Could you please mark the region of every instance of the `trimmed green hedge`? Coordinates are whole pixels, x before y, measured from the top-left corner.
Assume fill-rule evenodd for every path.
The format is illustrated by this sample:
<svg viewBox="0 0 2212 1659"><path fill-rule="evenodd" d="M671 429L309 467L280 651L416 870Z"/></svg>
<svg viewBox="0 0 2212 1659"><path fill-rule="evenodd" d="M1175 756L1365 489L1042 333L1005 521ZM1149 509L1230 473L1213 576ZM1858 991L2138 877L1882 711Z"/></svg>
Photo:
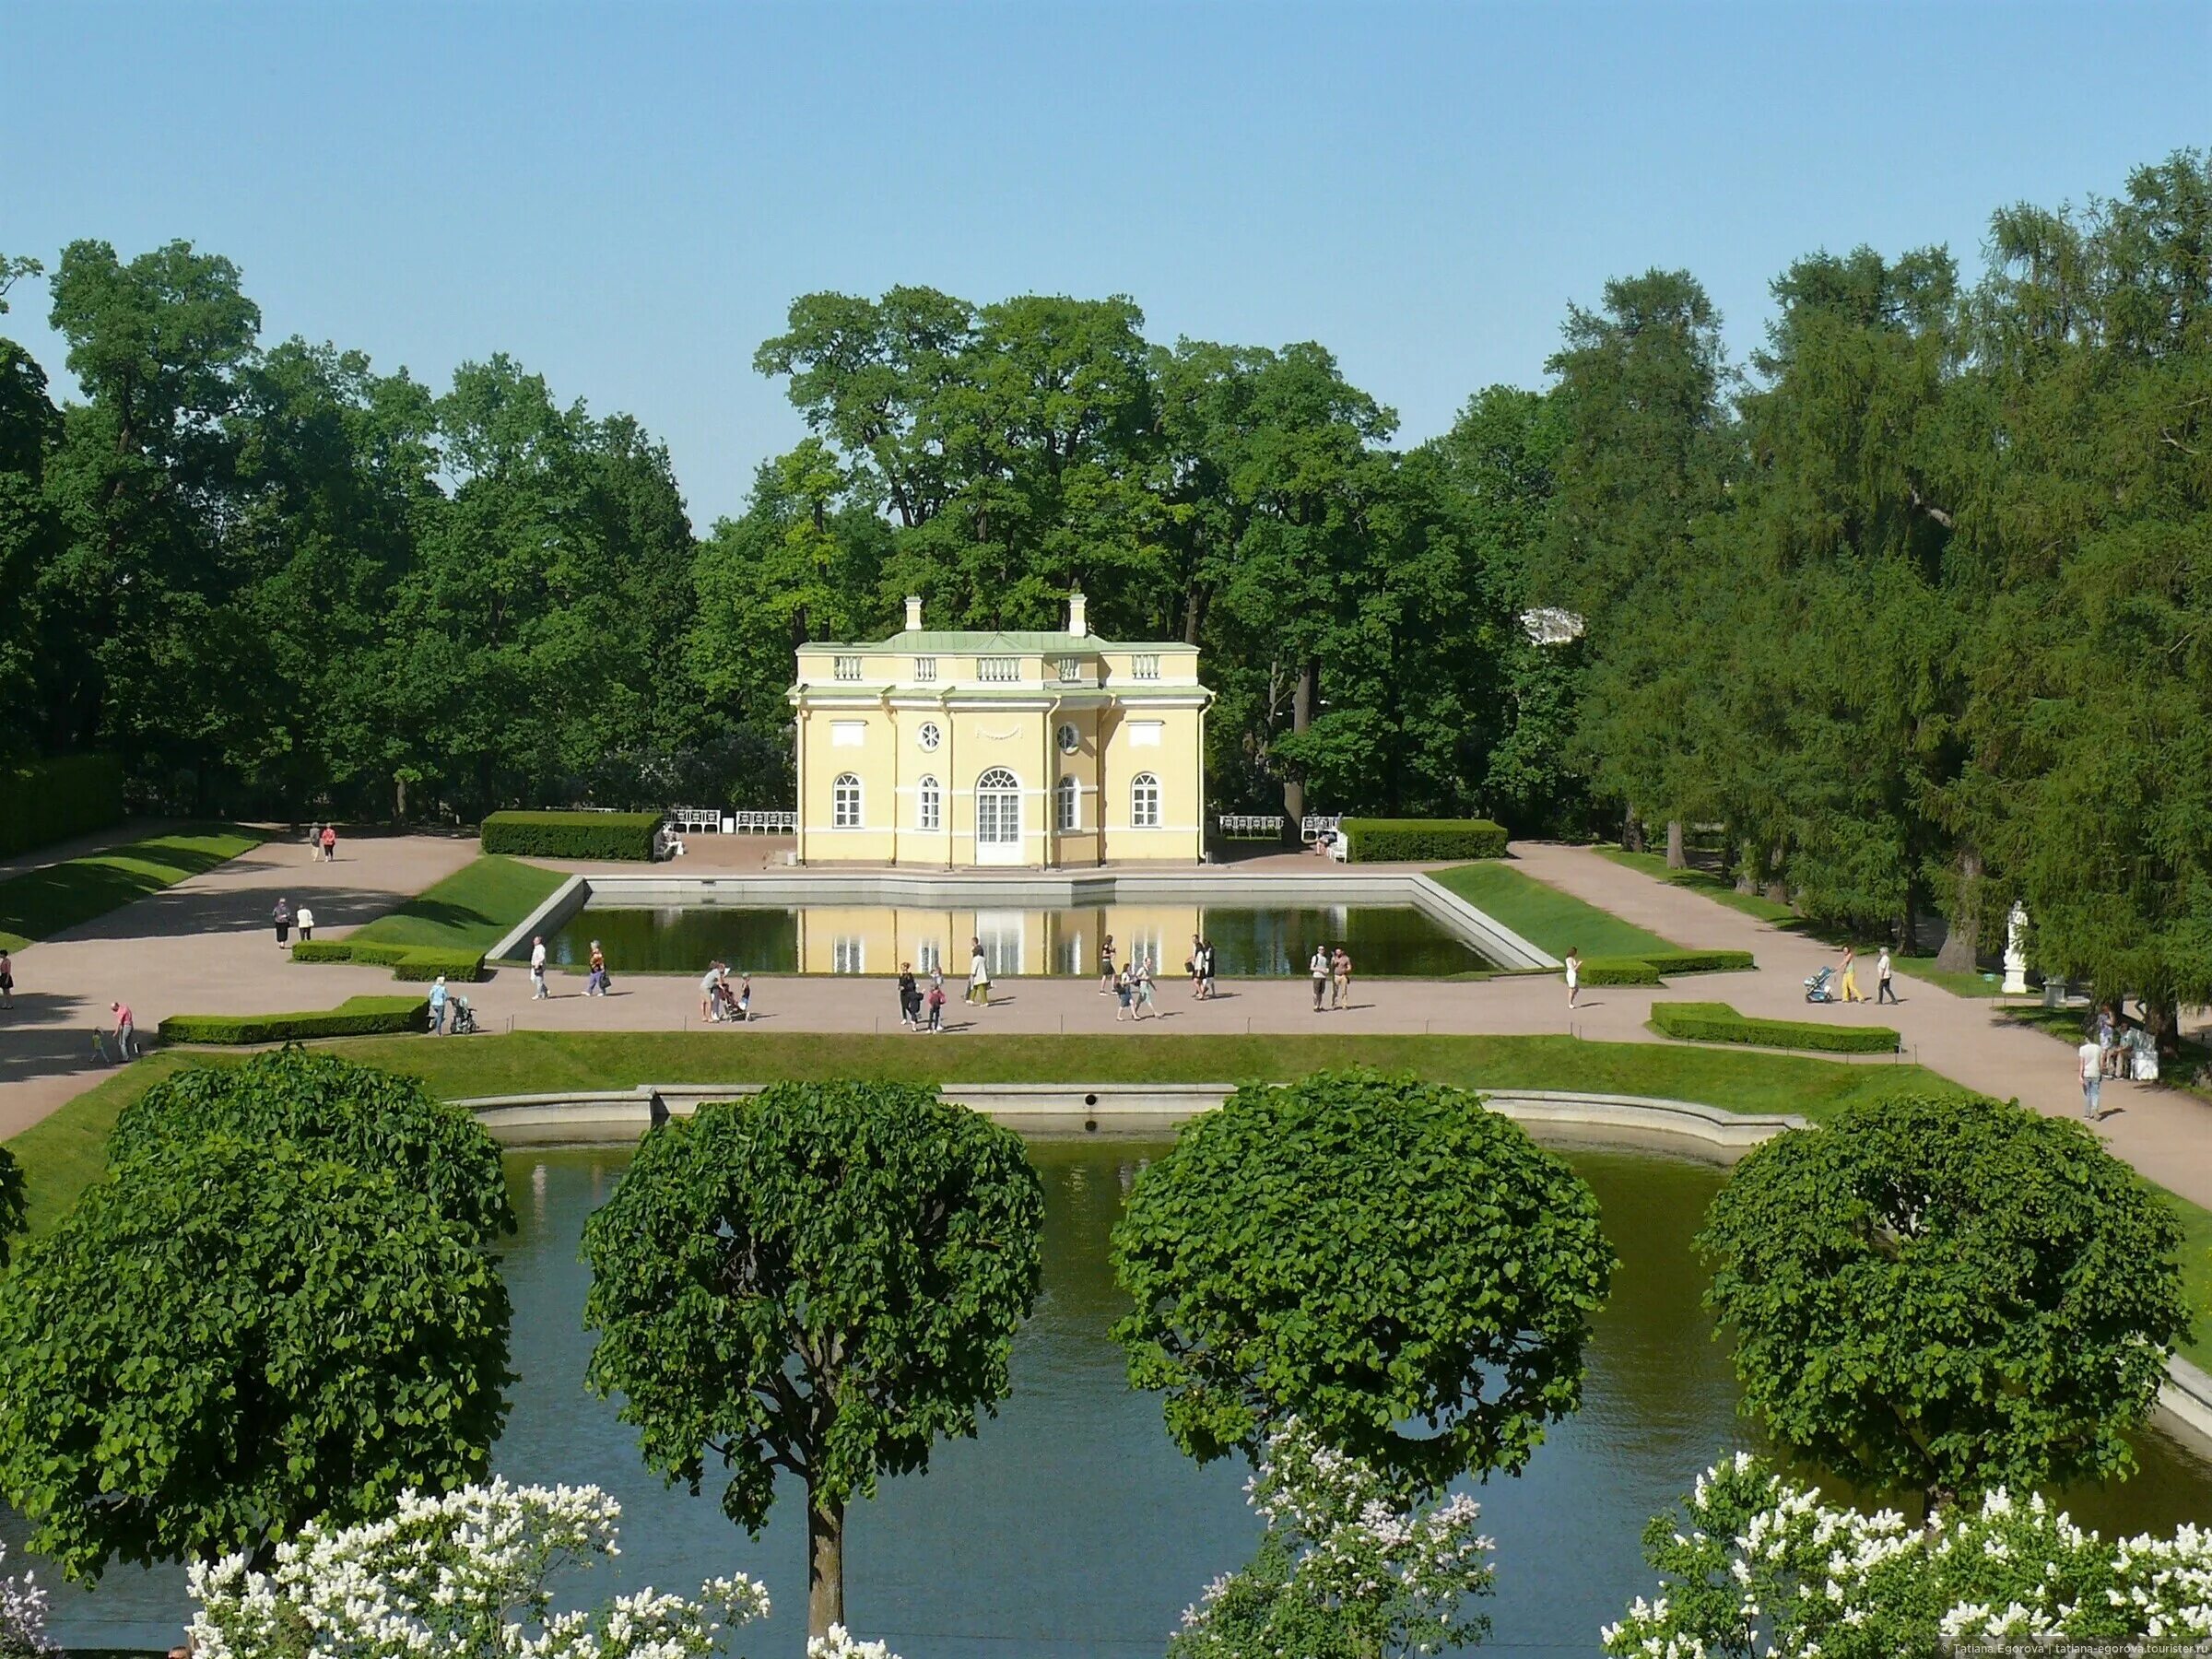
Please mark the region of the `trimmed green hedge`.
<svg viewBox="0 0 2212 1659"><path fill-rule="evenodd" d="M1651 961L1631 958L1593 958L1583 960L1578 982L1584 986L1657 986L1662 982L1659 970Z"/></svg>
<svg viewBox="0 0 2212 1659"><path fill-rule="evenodd" d="M1351 862L1435 862L1503 857L1507 853L1507 830L1493 822L1478 819L1396 819L1346 817L1338 827L1347 841L1347 853Z"/></svg>
<svg viewBox="0 0 2212 1659"><path fill-rule="evenodd" d="M0 856L9 856L117 823L123 818L123 766L114 757L101 755L81 755L0 767L0 799L9 804L0 814Z"/></svg>
<svg viewBox="0 0 2212 1659"><path fill-rule="evenodd" d="M1744 1017L1725 1003L1663 1002L1653 1005L1652 1024L1665 1035L1690 1041L1738 1043L1829 1053L1895 1053L1899 1046L1899 1032L1888 1028L1830 1025Z"/></svg>
<svg viewBox="0 0 2212 1659"><path fill-rule="evenodd" d="M417 946L408 949L404 959L394 966L394 978L398 981L427 982L441 977L458 982L472 982L484 978L484 958L482 953Z"/></svg>
<svg viewBox="0 0 2212 1659"><path fill-rule="evenodd" d="M450 981L473 982L486 978L484 957L480 952L429 946L409 946L355 940L302 941L293 946L290 959L297 963L345 963L392 967L395 980L426 982L442 975Z"/></svg>
<svg viewBox="0 0 2212 1659"><path fill-rule="evenodd" d="M258 1015L174 1015L162 1020L158 1032L163 1043L253 1044L313 1038L356 1036L422 1031L428 1030L428 1000L418 996L357 996L332 1010Z"/></svg>
<svg viewBox="0 0 2212 1659"><path fill-rule="evenodd" d="M480 845L486 853L573 859L650 861L662 816L654 813L508 811L487 816L480 828Z"/></svg>
<svg viewBox="0 0 2212 1659"><path fill-rule="evenodd" d="M1643 959L1664 975L1748 971L1756 967L1752 953L1740 950L1677 950L1645 954Z"/></svg>

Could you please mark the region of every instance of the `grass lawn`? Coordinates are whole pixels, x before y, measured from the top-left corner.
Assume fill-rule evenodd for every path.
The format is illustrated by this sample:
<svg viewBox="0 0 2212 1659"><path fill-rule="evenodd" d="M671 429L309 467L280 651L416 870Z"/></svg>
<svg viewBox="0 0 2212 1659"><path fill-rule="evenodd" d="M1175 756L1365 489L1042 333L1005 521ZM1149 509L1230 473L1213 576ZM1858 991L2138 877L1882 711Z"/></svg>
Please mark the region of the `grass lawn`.
<svg viewBox="0 0 2212 1659"><path fill-rule="evenodd" d="M1586 958L1638 957L1649 952L1672 951L1677 947L1607 912L1520 872L1505 861L1489 860L1431 872L1433 879L1552 956L1563 958L1571 947Z"/></svg>
<svg viewBox="0 0 2212 1659"><path fill-rule="evenodd" d="M502 855L484 855L349 935L349 939L395 945L437 947L474 952L488 951L569 877L561 874Z"/></svg>
<svg viewBox="0 0 2212 1659"><path fill-rule="evenodd" d="M763 1081L851 1077L917 1080L1102 1082L1288 1080L1325 1067L1365 1064L1474 1088L1571 1088L1687 1100L1747 1112L1795 1112L1818 1120L1848 1103L1900 1089L1952 1089L1955 1086L1916 1065L1864 1065L1647 1043L1597 1043L1559 1036L1336 1037L1266 1034L1245 1037L1095 1037L1077 1045L1059 1036L959 1036L929 1043L909 1034L827 1038L818 1033L690 1032L564 1033L531 1031L456 1039L394 1037L345 1039L314 1045L356 1060L422 1077L441 1098L622 1088L648 1082ZM124 1103L183 1065L239 1064L244 1053L165 1050L135 1063L7 1144L26 1169L34 1232L47 1229L103 1166L105 1139Z"/></svg>
<svg viewBox="0 0 2212 1659"><path fill-rule="evenodd" d="M1609 860L1675 886L1685 888L1780 928L1825 941L1841 948L1844 935L1800 916L1794 907L1756 893L1739 893L1729 880L1704 869L1668 870L1663 854L1635 852L1605 844L1593 849ZM1934 955L1893 957L1896 973L1938 986L1961 997L1994 998L2000 995L2001 976L1937 968ZM1882 946L1878 935L1854 941L1862 957L1871 959Z"/></svg>
<svg viewBox="0 0 2212 1659"><path fill-rule="evenodd" d="M1600 845L1593 849L1611 861L1672 885L1688 888L1758 919L1778 924L1786 924L1799 920L1793 907L1756 893L1738 893L1731 881L1702 869L1672 870L1667 867L1664 854L1630 851L1617 846Z"/></svg>
<svg viewBox="0 0 2212 1659"><path fill-rule="evenodd" d="M15 951L210 869L256 846L265 838L257 831L237 826L215 825L186 828L36 869L0 882L0 947Z"/></svg>

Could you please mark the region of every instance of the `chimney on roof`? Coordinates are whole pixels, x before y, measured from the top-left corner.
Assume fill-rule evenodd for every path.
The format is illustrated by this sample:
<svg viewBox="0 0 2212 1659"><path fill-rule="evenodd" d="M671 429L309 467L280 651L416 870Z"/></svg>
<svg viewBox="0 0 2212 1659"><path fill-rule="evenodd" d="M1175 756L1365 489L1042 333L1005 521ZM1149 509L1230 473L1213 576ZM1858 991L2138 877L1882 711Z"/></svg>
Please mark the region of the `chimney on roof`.
<svg viewBox="0 0 2212 1659"><path fill-rule="evenodd" d="M1072 589L1068 596L1068 618L1066 631L1071 635L1080 637L1088 634L1086 597L1079 589Z"/></svg>
<svg viewBox="0 0 2212 1659"><path fill-rule="evenodd" d="M909 594L905 600L905 629L910 631L919 631L923 625L922 612L923 601L920 596Z"/></svg>

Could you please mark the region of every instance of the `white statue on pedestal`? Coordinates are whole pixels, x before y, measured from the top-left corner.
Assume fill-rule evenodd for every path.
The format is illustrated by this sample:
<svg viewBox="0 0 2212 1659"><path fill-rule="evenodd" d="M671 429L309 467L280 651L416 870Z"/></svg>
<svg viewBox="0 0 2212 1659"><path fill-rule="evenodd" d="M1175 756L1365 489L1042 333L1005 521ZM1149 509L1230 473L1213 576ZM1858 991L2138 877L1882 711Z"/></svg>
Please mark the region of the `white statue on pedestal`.
<svg viewBox="0 0 2212 1659"><path fill-rule="evenodd" d="M2029 917L2023 902L2016 900L2007 917L2006 944L2003 959L2004 975L2001 989L2006 995L2026 994L2028 989L2025 977L2027 966L2024 946L2024 931Z"/></svg>

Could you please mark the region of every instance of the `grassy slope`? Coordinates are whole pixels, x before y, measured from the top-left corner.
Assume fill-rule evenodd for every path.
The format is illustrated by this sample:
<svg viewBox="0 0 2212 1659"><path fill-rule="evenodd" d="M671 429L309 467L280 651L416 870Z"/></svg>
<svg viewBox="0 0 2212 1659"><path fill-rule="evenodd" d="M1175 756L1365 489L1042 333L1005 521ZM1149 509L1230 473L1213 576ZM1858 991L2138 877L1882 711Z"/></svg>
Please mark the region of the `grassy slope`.
<svg viewBox="0 0 2212 1659"><path fill-rule="evenodd" d="M0 883L0 947L17 950L221 865L260 843L265 837L251 830L228 825L187 828L29 871Z"/></svg>
<svg viewBox="0 0 2212 1659"><path fill-rule="evenodd" d="M1586 958L1628 957L1677 948L1668 942L1512 868L1509 863L1492 860L1432 872L1433 879L1548 953L1562 959L1571 947Z"/></svg>
<svg viewBox="0 0 2212 1659"><path fill-rule="evenodd" d="M394 945L429 946L477 951L488 950L568 878L564 875L502 855L485 855L359 930L351 938Z"/></svg>
<svg viewBox="0 0 2212 1659"><path fill-rule="evenodd" d="M1673 885L1688 888L1759 920L1841 947L1844 937L1840 931L1819 926L1800 916L1792 906L1755 894L1737 893L1731 882L1705 869L1668 870L1663 854L1631 852L1614 846L1598 846L1593 850L1612 861ZM1963 997L1985 998L2000 995L2000 978L1938 968L1932 955L1895 956L1892 963L1898 974L1932 983ZM1883 941L1871 935L1853 940L1863 957L1872 958Z"/></svg>

